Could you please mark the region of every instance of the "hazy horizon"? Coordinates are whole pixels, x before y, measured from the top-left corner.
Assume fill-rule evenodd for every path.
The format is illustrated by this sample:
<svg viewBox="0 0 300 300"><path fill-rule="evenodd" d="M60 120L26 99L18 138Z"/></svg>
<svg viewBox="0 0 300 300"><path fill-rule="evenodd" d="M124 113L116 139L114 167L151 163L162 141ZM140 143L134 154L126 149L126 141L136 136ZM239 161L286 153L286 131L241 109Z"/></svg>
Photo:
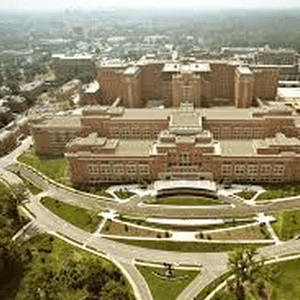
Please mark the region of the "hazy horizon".
<svg viewBox="0 0 300 300"><path fill-rule="evenodd" d="M61 12L67 9L82 9L86 11L90 10L123 9L131 9L172 10L182 9L190 11L192 10L201 11L232 10L248 9L255 10L259 9L266 10L266 9L273 10L287 10L300 9L300 5L299 1L291 0L287 0L283 2L279 0L275 0L259 1L260 0L245 1L241 4L241 0L219 1L221 0L203 1L187 0L183 2L181 1L164 0L166 1L153 0L150 5L149 2L143 2L136 0L128 0L125 6L123 0L114 0L104 3L100 3L94 0L87 0L83 2L78 0L52 0L51 2L47 1L29 0L14 0L6 1L0 0L2 13L6 12Z"/></svg>

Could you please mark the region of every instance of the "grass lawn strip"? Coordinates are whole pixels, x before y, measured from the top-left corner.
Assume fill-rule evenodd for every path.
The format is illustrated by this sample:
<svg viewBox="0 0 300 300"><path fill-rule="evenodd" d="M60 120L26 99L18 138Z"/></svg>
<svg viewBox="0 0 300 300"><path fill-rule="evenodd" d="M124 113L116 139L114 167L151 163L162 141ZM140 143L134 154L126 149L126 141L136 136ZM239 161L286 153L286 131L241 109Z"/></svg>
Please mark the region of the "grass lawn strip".
<svg viewBox="0 0 300 300"><path fill-rule="evenodd" d="M35 148L31 148L22 154L17 158L20 162L24 163L34 168L50 178L56 181L61 183L65 183L69 177L69 165L67 160L63 157L47 158L48 157L38 156L35 152Z"/></svg>
<svg viewBox="0 0 300 300"><path fill-rule="evenodd" d="M19 175L18 175L22 180L26 188L34 195L36 195L42 192L43 190L38 187L30 182L30 181L24 178L23 176Z"/></svg>
<svg viewBox="0 0 300 300"><path fill-rule="evenodd" d="M283 211L277 212L273 214L277 221L271 224L274 230L280 239L285 241L295 237L295 236L300 235L300 210L293 210L291 211Z"/></svg>
<svg viewBox="0 0 300 300"><path fill-rule="evenodd" d="M300 264L300 259L295 259L277 263L274 263L274 267L279 271L273 283L267 283L267 289L270 293L270 299L275 300L292 300L299 299L300 291L300 278L299 274ZM229 300L234 299L233 294L229 292L227 287L218 292L212 299L215 300ZM248 294L246 290L246 300L255 299ZM204 298L197 297L196 300L201 300ZM261 300L266 298L260 298L256 300Z"/></svg>
<svg viewBox="0 0 300 300"><path fill-rule="evenodd" d="M160 198L156 199L156 201L150 204L170 205L179 205L183 206L185 205L189 206L212 205L220 205L229 204L226 202L221 200L208 198L175 198L169 197L171 198Z"/></svg>
<svg viewBox="0 0 300 300"><path fill-rule="evenodd" d="M285 198L292 197L300 195L300 185L298 184L290 184L286 183L284 184L270 185L264 186L265 192L259 195L256 199L257 200L264 200L281 198Z"/></svg>
<svg viewBox="0 0 300 300"><path fill-rule="evenodd" d="M254 225L241 228L235 228L231 230L225 230L214 232L210 232L209 234L213 240L255 240L266 239L270 239L270 235L267 230L265 226L262 224L263 225L256 224L258 225Z"/></svg>
<svg viewBox="0 0 300 300"><path fill-rule="evenodd" d="M116 242L123 243L129 245L146 248L153 249L169 251L182 252L220 252L231 251L239 245L238 243L234 243L202 242L201 241L197 242L183 242L160 240L162 241L156 240L139 240L121 239L107 238ZM263 244L254 243L250 244L243 243L243 245L247 246L251 245L251 247L255 247L257 248L262 246L266 246L269 244Z"/></svg>
<svg viewBox="0 0 300 300"><path fill-rule="evenodd" d="M160 233L156 231L149 230L143 229L138 227L120 223L109 220L107 220L106 223L103 228L101 233L106 234L116 235L125 236L146 237L157 237L157 234L161 234L163 237L163 232Z"/></svg>
<svg viewBox="0 0 300 300"><path fill-rule="evenodd" d="M62 202L52 198L45 197L41 199L41 203L51 211L60 217L73 225L85 230L92 232L96 230L101 220L101 216L97 216L97 212L94 212Z"/></svg>
<svg viewBox="0 0 300 300"><path fill-rule="evenodd" d="M157 268L145 266L136 265L136 266L147 282L151 292L154 300L175 300L178 296L184 289L184 288L188 286L199 273L199 271L179 270L175 269L174 274L176 276L181 276L188 275L188 277L183 279L179 279L175 281L170 281L158 278L151 272L155 272L159 273L164 274L164 268Z"/></svg>

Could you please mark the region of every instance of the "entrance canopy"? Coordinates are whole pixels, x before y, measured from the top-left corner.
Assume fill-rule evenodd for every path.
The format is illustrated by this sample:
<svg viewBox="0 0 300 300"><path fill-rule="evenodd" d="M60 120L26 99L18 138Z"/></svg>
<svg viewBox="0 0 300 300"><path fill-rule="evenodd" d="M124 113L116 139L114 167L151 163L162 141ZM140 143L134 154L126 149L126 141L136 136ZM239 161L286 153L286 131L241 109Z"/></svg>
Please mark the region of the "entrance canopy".
<svg viewBox="0 0 300 300"><path fill-rule="evenodd" d="M180 194L206 195L212 197L217 197L217 190L216 183L212 181L206 180L176 180L172 181L158 181L154 182L154 187L157 196L162 196Z"/></svg>

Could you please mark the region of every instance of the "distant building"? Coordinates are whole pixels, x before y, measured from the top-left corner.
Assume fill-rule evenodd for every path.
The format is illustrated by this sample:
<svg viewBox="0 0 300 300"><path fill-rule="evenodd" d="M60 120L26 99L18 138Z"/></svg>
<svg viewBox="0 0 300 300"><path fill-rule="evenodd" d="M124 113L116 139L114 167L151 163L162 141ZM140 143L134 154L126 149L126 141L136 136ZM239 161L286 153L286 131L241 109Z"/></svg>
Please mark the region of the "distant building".
<svg viewBox="0 0 300 300"><path fill-rule="evenodd" d="M35 99L40 95L47 90L47 87L46 87L44 82L42 81L35 81L23 85L20 87L21 91L21 94L26 97L34 100Z"/></svg>
<svg viewBox="0 0 300 300"><path fill-rule="evenodd" d="M91 55L84 55L66 56L62 54L52 55L54 68L57 72L57 74L64 74L72 72L83 74L81 73L89 73L94 75L95 71L95 66Z"/></svg>
<svg viewBox="0 0 300 300"><path fill-rule="evenodd" d="M81 87L82 85L80 80L76 79L70 81L65 84L60 88L57 90L56 97L58 101L70 101L74 95L81 92Z"/></svg>
<svg viewBox="0 0 300 300"><path fill-rule="evenodd" d="M103 104L111 104L117 97L121 97L124 107L143 107L147 101L157 99L164 100L166 107L179 107L181 102L189 101L194 103L195 107L200 107L232 105L239 107L248 107L252 105L252 101L256 96L265 99L275 99L277 91L279 71L277 67L267 66L247 65L239 69L239 62L221 60L169 62L152 58L145 57L134 63L112 63L108 61L104 62L97 67L97 79L101 86ZM239 92L239 96L244 93L244 89L250 89L247 93L248 100L242 104L236 99L241 98L234 93ZM249 69L248 79L251 84L245 84L246 76L237 70Z"/></svg>
<svg viewBox="0 0 300 300"><path fill-rule="evenodd" d="M82 88L81 97L80 101L81 105L92 105L99 104L101 101L101 92L99 83L96 80L88 84L83 85Z"/></svg>

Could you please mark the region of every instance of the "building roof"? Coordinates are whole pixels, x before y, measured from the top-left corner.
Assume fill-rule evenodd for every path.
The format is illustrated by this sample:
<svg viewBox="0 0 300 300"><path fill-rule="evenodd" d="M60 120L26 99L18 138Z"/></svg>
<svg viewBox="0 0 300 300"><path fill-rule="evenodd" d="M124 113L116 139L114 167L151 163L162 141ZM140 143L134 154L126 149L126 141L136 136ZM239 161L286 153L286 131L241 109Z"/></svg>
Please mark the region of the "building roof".
<svg viewBox="0 0 300 300"><path fill-rule="evenodd" d="M203 115L206 116L206 119L218 119L222 120L227 119L229 120L234 119L251 119L252 117L252 113L258 109L250 108L246 108L226 107L212 107L214 108L204 109L203 111Z"/></svg>
<svg viewBox="0 0 300 300"><path fill-rule="evenodd" d="M47 127L56 127L62 129L65 127L73 127L80 128L81 126L81 122L80 117L70 115L72 116L56 116L48 120L46 120L39 124L37 124L38 126L43 125Z"/></svg>
<svg viewBox="0 0 300 300"><path fill-rule="evenodd" d="M118 140L114 139L109 139L105 137L98 137L98 133L97 132L93 132L86 137L78 137L71 141L69 145L70 146L96 146L101 147L101 149L112 149L112 150L116 148L118 144Z"/></svg>
<svg viewBox="0 0 300 300"><path fill-rule="evenodd" d="M246 76L250 76L252 75L252 71L247 67L243 66L243 67L241 66L237 68L238 73L241 75Z"/></svg>
<svg viewBox="0 0 300 300"><path fill-rule="evenodd" d="M129 120L146 120L144 121L151 120L166 120L166 121L172 110L173 109L169 109L149 108L133 108L129 109L125 109L124 113L122 116L112 117L112 119Z"/></svg>
<svg viewBox="0 0 300 300"><path fill-rule="evenodd" d="M154 141L146 140L119 140L119 143L115 151L115 155L120 156L147 156L150 154L150 150L152 146L153 142Z"/></svg>
<svg viewBox="0 0 300 300"><path fill-rule="evenodd" d="M292 138L287 137L282 133L277 133L275 137L271 138L267 138L263 140L257 140L256 143L256 147L260 148L273 147L282 147L287 146L300 147L300 143L299 139L295 137L290 137Z"/></svg>
<svg viewBox="0 0 300 300"><path fill-rule="evenodd" d="M126 75L132 76L136 74L140 71L140 68L135 66L131 66L127 68L124 72L125 76Z"/></svg>
<svg viewBox="0 0 300 300"><path fill-rule="evenodd" d="M167 190L177 189L184 188L189 188L202 190L206 190L210 191L215 192L217 191L217 187L215 182L214 181L202 180L192 181L194 180L178 180L172 181L168 180L170 181L155 181L154 184L154 188L156 191Z"/></svg>
<svg viewBox="0 0 300 300"><path fill-rule="evenodd" d="M254 140L220 140L219 142L221 149L221 154L223 155L234 156L239 155L244 156L255 155L256 153L256 149L254 146Z"/></svg>
<svg viewBox="0 0 300 300"><path fill-rule="evenodd" d="M84 93L89 94L95 93L99 90L100 86L97 80L94 80L93 82L83 85L82 88L84 92Z"/></svg>

